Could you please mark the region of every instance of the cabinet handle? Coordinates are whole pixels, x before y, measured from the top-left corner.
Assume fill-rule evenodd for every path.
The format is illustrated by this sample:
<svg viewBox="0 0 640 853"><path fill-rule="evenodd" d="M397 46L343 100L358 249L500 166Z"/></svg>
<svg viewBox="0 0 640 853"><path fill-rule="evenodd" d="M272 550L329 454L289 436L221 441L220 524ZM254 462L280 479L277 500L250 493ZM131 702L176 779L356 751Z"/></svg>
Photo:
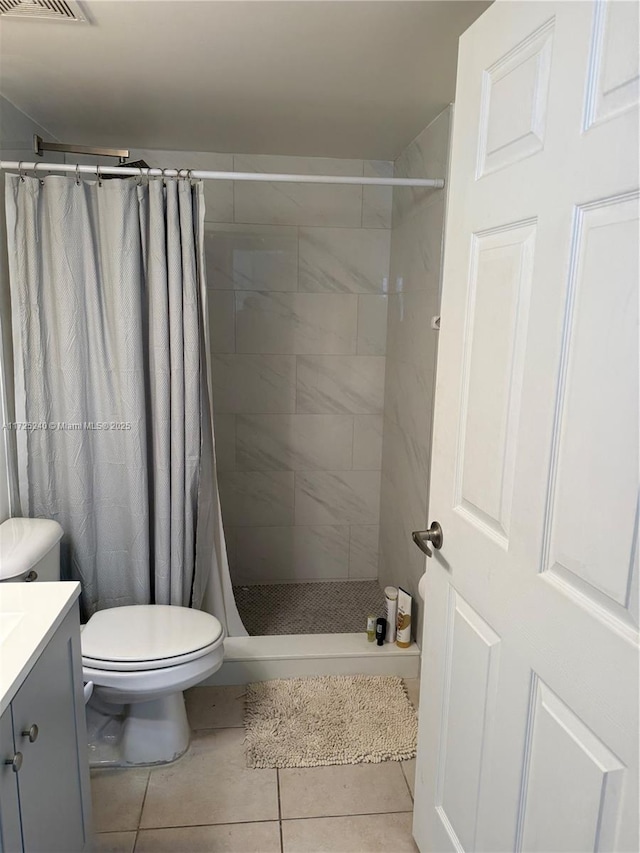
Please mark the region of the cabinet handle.
<svg viewBox="0 0 640 853"><path fill-rule="evenodd" d="M34 743L37 739L39 734L39 729L36 724L32 724L27 730L23 730L21 733L22 737L28 738L30 743Z"/></svg>
<svg viewBox="0 0 640 853"><path fill-rule="evenodd" d="M16 752L13 757L13 758L5 760L4 764L11 766L13 772L18 773L21 768L23 761L23 754L20 752Z"/></svg>

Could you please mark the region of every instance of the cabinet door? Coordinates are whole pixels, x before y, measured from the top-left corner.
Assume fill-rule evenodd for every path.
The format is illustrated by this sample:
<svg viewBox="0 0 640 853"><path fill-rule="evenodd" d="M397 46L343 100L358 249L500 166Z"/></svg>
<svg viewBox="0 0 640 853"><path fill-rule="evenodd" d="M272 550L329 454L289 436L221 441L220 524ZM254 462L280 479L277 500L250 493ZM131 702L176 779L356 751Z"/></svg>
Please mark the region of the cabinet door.
<svg viewBox="0 0 640 853"><path fill-rule="evenodd" d="M24 756L18 778L24 849L30 853L76 853L88 846L86 819L87 807L87 786L86 727L82 703L78 701L82 687L81 662L78 658L79 629L77 611L71 611L45 649L12 702L15 743ZM30 743L28 732L35 724L38 728L37 738Z"/></svg>
<svg viewBox="0 0 640 853"><path fill-rule="evenodd" d="M17 776L10 765L5 764L6 761L11 761L15 754L11 713L10 707L0 718L0 853L16 853L22 850L22 841L20 823Z"/></svg>

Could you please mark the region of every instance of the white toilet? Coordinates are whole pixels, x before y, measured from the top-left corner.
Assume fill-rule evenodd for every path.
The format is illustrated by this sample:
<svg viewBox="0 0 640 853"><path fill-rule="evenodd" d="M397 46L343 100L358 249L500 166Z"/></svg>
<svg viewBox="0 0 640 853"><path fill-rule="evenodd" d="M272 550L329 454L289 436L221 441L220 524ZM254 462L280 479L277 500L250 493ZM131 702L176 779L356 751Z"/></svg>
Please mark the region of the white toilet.
<svg viewBox="0 0 640 853"><path fill-rule="evenodd" d="M87 707L87 719L91 765L116 766L168 763L182 755L188 747L190 734L182 691L198 683L212 674L222 665L224 632L220 621L206 612L183 607L164 605L133 605L98 611L83 627L81 641L86 696L90 696ZM0 525L0 581L58 581L60 568L59 545L63 532L59 524L53 520L13 518Z"/></svg>

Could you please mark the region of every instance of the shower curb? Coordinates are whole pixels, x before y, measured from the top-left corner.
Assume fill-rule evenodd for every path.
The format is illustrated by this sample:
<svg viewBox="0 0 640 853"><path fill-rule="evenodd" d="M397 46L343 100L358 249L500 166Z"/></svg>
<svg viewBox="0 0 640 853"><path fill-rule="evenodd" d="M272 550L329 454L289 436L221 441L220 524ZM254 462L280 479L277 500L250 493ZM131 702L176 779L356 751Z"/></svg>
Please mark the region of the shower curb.
<svg viewBox="0 0 640 853"><path fill-rule="evenodd" d="M419 647L414 642L408 649L401 649L393 644L386 644L381 647L368 642L364 633L336 634L276 635L257 637L228 637L224 642L225 654L224 663L219 670L203 682L201 686L226 685L240 685L255 681L318 675L394 675L405 678L415 678L419 677L420 655Z"/></svg>

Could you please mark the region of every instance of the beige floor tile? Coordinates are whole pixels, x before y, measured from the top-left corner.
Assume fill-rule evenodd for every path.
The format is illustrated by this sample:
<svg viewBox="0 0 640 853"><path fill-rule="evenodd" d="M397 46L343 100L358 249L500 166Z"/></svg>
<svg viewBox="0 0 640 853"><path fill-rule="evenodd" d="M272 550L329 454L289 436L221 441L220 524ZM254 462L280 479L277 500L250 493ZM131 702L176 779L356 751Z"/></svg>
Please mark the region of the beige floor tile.
<svg viewBox="0 0 640 853"><path fill-rule="evenodd" d="M401 762L404 774L412 794L410 795L415 796L415 781L416 763L416 759L412 759L407 761Z"/></svg>
<svg viewBox="0 0 640 853"><path fill-rule="evenodd" d="M244 723L244 706L245 686L197 687L187 691L185 695L188 718L191 728L195 730L213 728L242 727Z"/></svg>
<svg viewBox="0 0 640 853"><path fill-rule="evenodd" d="M408 695L415 709L418 710L419 704L420 678L416 678L414 679L404 679L404 681Z"/></svg>
<svg viewBox="0 0 640 853"><path fill-rule="evenodd" d="M283 845L284 853L386 853L390 851L397 853L416 853L417 848L411 836L412 815L409 813L354 816L283 821Z"/></svg>
<svg viewBox="0 0 640 853"><path fill-rule="evenodd" d="M278 822L267 822L249 823L147 830L140 831L136 847L136 853L210 853L214 851L218 853L280 853L280 836Z"/></svg>
<svg viewBox="0 0 640 853"><path fill-rule="evenodd" d="M93 810L93 828L96 833L107 832L118 832L137 829L149 775L149 769L100 769L92 772L91 779Z"/></svg>
<svg viewBox="0 0 640 853"><path fill-rule="evenodd" d="M277 820L278 814L276 770L250 770L246 766L242 729L227 728L204 731L195 734L188 753L176 763L163 768L152 769L140 826L150 828Z"/></svg>
<svg viewBox="0 0 640 853"><path fill-rule="evenodd" d="M317 817L407 811L412 810L412 803L399 762L385 762L378 764L363 764L280 770L280 798L283 818Z"/></svg>
<svg viewBox="0 0 640 853"><path fill-rule="evenodd" d="M136 831L130 831L128 832L117 832L99 833L94 836L92 848L93 853L133 853L136 837Z"/></svg>

